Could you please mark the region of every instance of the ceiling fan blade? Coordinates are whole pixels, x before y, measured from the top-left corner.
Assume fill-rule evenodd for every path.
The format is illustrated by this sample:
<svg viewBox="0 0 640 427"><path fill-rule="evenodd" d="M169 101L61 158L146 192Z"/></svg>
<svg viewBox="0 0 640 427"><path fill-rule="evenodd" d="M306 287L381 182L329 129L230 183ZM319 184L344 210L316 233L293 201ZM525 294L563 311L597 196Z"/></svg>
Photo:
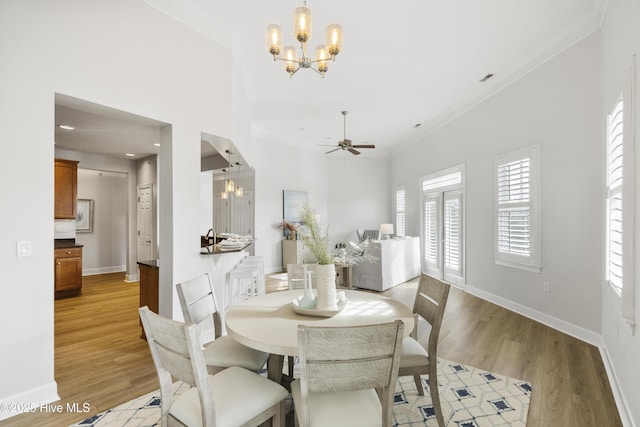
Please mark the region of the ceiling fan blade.
<svg viewBox="0 0 640 427"><path fill-rule="evenodd" d="M341 147L336 147L338 148L334 148L334 149L324 153L324 154L328 154L336 151L341 149Z"/></svg>
<svg viewBox="0 0 640 427"><path fill-rule="evenodd" d="M367 144L363 145L352 145L353 148L375 148L375 145L371 144Z"/></svg>
<svg viewBox="0 0 640 427"><path fill-rule="evenodd" d="M348 151L355 155L357 155L361 154L360 152L352 148L348 148Z"/></svg>

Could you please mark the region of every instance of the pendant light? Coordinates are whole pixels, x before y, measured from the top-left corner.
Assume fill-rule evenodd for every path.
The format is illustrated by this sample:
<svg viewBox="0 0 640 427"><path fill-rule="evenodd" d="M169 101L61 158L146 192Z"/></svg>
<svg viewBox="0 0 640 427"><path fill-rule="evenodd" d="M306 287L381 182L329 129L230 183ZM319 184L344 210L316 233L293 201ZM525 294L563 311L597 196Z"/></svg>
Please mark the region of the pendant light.
<svg viewBox="0 0 640 427"><path fill-rule="evenodd" d="M236 188L235 193L236 197L242 197L243 195L243 189L240 185L240 169L241 163L237 162L236 161L236 165L238 166L238 176Z"/></svg>
<svg viewBox="0 0 640 427"><path fill-rule="evenodd" d="M235 192L234 191L234 186L235 188L234 182L231 178L231 174L230 171L232 166L231 163L231 154L233 154L233 152L229 150L224 151L228 153L229 173L228 179L226 180L225 187L225 191L229 193Z"/></svg>
<svg viewBox="0 0 640 427"><path fill-rule="evenodd" d="M226 190L226 188L222 188L224 189L221 192L221 199L225 199L224 200L228 199L228 194ZM223 169L223 171L226 175L227 171L227 170Z"/></svg>

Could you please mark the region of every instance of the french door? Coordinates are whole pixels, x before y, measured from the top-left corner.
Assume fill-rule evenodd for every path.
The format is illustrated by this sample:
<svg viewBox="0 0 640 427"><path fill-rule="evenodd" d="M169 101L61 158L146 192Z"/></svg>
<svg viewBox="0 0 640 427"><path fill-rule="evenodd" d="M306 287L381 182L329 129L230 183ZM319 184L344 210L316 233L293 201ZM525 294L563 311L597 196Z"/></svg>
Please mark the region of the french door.
<svg viewBox="0 0 640 427"><path fill-rule="evenodd" d="M463 188L454 190L429 192L423 195L423 223L424 261L426 273L436 278L452 283L462 285L464 284L464 253Z"/></svg>

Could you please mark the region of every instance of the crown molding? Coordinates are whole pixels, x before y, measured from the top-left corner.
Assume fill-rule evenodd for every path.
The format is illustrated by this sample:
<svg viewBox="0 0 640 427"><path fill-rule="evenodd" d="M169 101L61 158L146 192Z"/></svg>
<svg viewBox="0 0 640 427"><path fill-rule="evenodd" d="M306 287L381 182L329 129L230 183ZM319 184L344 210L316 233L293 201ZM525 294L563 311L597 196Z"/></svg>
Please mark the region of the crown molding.
<svg viewBox="0 0 640 427"><path fill-rule="evenodd" d="M435 131L472 109L556 56L593 33L600 28L607 0L593 0L594 7L571 25L537 48L524 58L505 71L495 76L491 81L491 85L484 85L450 109L444 112L428 122L423 124L420 133L400 143L393 148L392 154L397 154L418 143Z"/></svg>

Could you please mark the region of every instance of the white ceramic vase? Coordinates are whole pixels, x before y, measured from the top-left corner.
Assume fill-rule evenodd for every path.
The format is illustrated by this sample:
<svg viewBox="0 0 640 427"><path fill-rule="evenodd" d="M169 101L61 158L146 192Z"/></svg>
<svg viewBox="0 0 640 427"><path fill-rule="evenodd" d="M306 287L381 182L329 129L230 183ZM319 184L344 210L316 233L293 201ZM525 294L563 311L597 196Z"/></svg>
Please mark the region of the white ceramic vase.
<svg viewBox="0 0 640 427"><path fill-rule="evenodd" d="M316 290L317 295L316 302L316 308L319 310L337 310L337 302L335 264L328 264L326 265L318 265L317 275Z"/></svg>
<svg viewBox="0 0 640 427"><path fill-rule="evenodd" d="M299 303L300 308L311 309L316 308L316 298L313 294L312 286L312 282L311 278L312 274L311 272L305 272L304 289L304 293Z"/></svg>

